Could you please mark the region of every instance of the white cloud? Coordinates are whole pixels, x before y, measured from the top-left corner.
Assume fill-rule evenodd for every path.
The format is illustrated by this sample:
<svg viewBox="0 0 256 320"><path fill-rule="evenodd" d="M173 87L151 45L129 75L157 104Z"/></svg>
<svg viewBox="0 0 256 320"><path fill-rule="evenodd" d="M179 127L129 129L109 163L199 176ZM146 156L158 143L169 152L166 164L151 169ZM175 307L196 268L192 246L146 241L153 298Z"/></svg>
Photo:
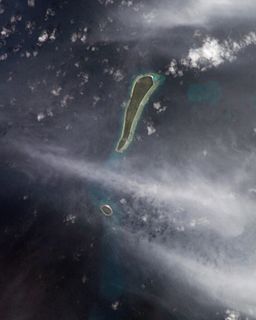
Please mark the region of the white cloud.
<svg viewBox="0 0 256 320"><path fill-rule="evenodd" d="M256 209L256 205L250 201L248 197L237 193L233 185L228 181L225 183L219 184L196 174L184 177L184 174L176 172L176 177L169 171L163 172L158 168L160 178L158 180L154 179L149 176L146 177L133 172L128 172L118 173L105 167L101 167L94 164L73 159L65 155L29 147L24 147L22 151L27 153L38 162L60 172L61 174L75 176L98 183L108 190L113 190L118 192L122 191L132 196L134 200L140 199L147 202L155 208L160 208L161 214L164 214L170 221L175 223L175 216L182 217L181 222L177 222L177 227L184 227L188 228L196 226L200 228L204 228L211 229L225 237L232 237L242 234ZM207 223L199 223L203 219Z"/></svg>
<svg viewBox="0 0 256 320"><path fill-rule="evenodd" d="M216 23L215 19L224 18L253 18L256 7L256 4L254 0L246 0L242 1L236 0L196 0L190 1L184 0L176 2L163 0L153 6L150 5L143 7L143 13L139 16L130 16L128 12L126 11L123 17L126 21L128 19L137 23L154 28L170 28L178 26L194 26L211 25L211 23Z"/></svg>
<svg viewBox="0 0 256 320"><path fill-rule="evenodd" d="M39 166L41 174L47 174L49 168L57 172L61 175L75 177L96 183L110 192L116 191L126 193L128 199L132 199L136 217L142 212L141 217L146 225L148 217L152 218L150 212L146 217L140 200L147 201L152 207L154 214L158 211L158 216L138 234L141 240L140 247L136 240L136 252L142 257L148 258L150 263L157 263L157 267L161 266L161 272L166 271L167 277L175 273L182 278L182 282L201 291L215 302L249 315L256 316L255 243L255 234L253 227L255 220L256 203L241 190L241 185L249 178L248 165L253 171L256 162L254 155L247 159L246 171L242 172L243 164L226 179L222 178L221 184L207 178L197 172L189 176L176 170L174 175L167 167L155 168L154 175L159 178L153 178L150 172L146 177L126 167L122 171L115 172L113 164L109 167L86 162L69 157L64 150L42 146L30 147L20 144L19 148L33 159L33 164ZM175 208L181 224L177 223L177 230L187 233L189 253L182 241L168 248L168 243L149 243L147 238L150 227L157 229L161 224L161 218L164 214L175 224L173 217ZM134 233L132 237L126 224L120 227L122 232L127 233L126 246L134 240ZM191 233L187 232L190 228L196 229L199 240L189 242ZM126 200L121 199L121 205L125 208L128 204ZM210 228L214 233L214 237L207 236ZM244 178L236 182L236 175ZM202 247L208 250L202 254ZM165 225L169 220L164 220Z"/></svg>
<svg viewBox="0 0 256 320"><path fill-rule="evenodd" d="M163 270L168 274L183 278L182 282L199 290L205 295L212 298L213 303L217 303L226 307L242 312L255 318L256 316L256 280L255 264L250 264L244 265L242 260L235 264L226 260L226 261L220 256L215 256L210 259L201 256L196 252L192 251L188 252L181 247L175 250L168 248L163 245L156 244L143 239L137 247L142 255L152 263L152 256L154 257L153 262L162 267L161 271ZM230 311L226 313L229 315L238 315L238 312ZM198 294L198 300L201 298Z"/></svg>
<svg viewBox="0 0 256 320"><path fill-rule="evenodd" d="M243 49L250 45L256 45L256 32L251 32L244 36L239 42L233 41L229 39L221 43L219 40L211 37L207 37L205 38L201 47L189 50L187 57L181 61L183 65L204 70L213 67L217 67L221 64L225 62L231 62L235 60L239 52Z"/></svg>
<svg viewBox="0 0 256 320"><path fill-rule="evenodd" d="M256 45L256 32L250 32L243 37L240 41L235 41L228 39L222 42L215 38L208 36L204 38L200 47L195 48L191 48L186 56L181 59L179 63L174 59L172 60L167 68L166 74L171 74L174 76L182 76L183 74L178 66L184 67L188 69L197 69L201 71L207 70L211 68L217 67L226 62L231 62L235 60L240 51L251 45Z"/></svg>
<svg viewBox="0 0 256 320"><path fill-rule="evenodd" d="M35 0L28 0L28 6L31 7L35 7Z"/></svg>

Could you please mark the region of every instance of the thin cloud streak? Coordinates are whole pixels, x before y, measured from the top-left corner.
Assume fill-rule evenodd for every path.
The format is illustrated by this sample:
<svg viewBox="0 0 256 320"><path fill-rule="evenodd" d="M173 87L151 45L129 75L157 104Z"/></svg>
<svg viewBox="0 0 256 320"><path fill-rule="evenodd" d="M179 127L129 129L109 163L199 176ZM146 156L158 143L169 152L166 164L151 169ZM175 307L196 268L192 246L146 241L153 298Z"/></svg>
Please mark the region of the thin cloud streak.
<svg viewBox="0 0 256 320"><path fill-rule="evenodd" d="M211 259L216 258L217 263L214 263L206 257L201 257L195 252L188 252L182 249L174 250L158 244L152 243L142 240L139 249L144 256L150 260L154 257L156 263L163 266L165 272L177 275L184 282L212 298L214 302L224 306L244 313L256 318L256 279L255 264L245 265L242 260L236 264L227 261L223 262L221 258L217 256Z"/></svg>
<svg viewBox="0 0 256 320"><path fill-rule="evenodd" d="M220 18L230 19L239 18L249 19L254 17L254 13L256 8L256 3L252 0L246 0L242 2L237 0L210 0L206 1L202 0L186 1L180 1L176 2L163 0L153 5L152 4L144 6L141 14L137 14L127 9L119 13L120 20L139 25L141 25L146 28L170 28L182 26L202 26L207 27L214 23Z"/></svg>
<svg viewBox="0 0 256 320"><path fill-rule="evenodd" d="M56 154L52 152L42 151L29 147L25 147L22 149L38 162L47 166L59 172L63 175L78 177L96 183L110 191L121 192L126 193L134 199L141 199L147 202L155 208L163 208L164 214L168 216L171 220L174 216L175 209L179 209L180 215L184 214L184 225L189 226L193 220L195 222L204 219L205 223L201 225L214 230L223 236L232 237L241 234L246 226L253 219L252 212L256 209L256 205L247 196L239 194L230 184L219 184L203 177L193 175L185 177L180 174L180 179L175 179L170 173L168 178L157 180L149 177L141 176L135 172L126 172L118 173L111 169L83 161L76 160L64 155ZM158 175L163 177L166 176L166 172ZM185 214L189 212L189 217Z"/></svg>
<svg viewBox="0 0 256 320"><path fill-rule="evenodd" d="M163 270L168 274L175 272L181 281L199 290L221 305L247 314L256 317L256 304L255 255L253 250L247 250L254 247L255 239L254 233L247 237L247 232L250 227L255 224L254 212L256 211L256 204L246 196L236 191L231 178L226 185L216 183L199 175L188 177L180 175L181 179L174 179L165 167L163 173L159 167L159 180L139 175L134 172L123 171L119 173L110 168L95 164L77 160L67 156L62 150L47 149L30 146L20 146L22 152L30 156L40 169L52 169L63 176L77 177L92 182L96 183L105 188L110 192L114 191L126 193L135 200L143 199L155 208L160 207L171 220L172 212L169 208L175 204L187 211L187 215L180 212L180 219L189 226L189 221L196 216L200 218L204 217L208 220L208 224L197 224L196 228L201 239L192 250L187 250L182 243L176 243L175 249L169 248L165 242L148 242L147 228L143 228L138 234L140 246L136 241L136 252L154 264L157 260ZM226 246L234 236L234 241L239 237L243 238L242 245L250 262L246 262L237 252L235 244L231 246L231 261L227 255ZM127 226L123 225L117 228L127 236L127 244L133 245L134 237ZM208 238L206 233L210 227L216 234L216 239ZM213 241L222 244L216 252L211 250L214 245ZM208 248L203 256L198 249L202 244ZM253 163L256 159L250 158ZM184 232L188 231L187 227Z"/></svg>

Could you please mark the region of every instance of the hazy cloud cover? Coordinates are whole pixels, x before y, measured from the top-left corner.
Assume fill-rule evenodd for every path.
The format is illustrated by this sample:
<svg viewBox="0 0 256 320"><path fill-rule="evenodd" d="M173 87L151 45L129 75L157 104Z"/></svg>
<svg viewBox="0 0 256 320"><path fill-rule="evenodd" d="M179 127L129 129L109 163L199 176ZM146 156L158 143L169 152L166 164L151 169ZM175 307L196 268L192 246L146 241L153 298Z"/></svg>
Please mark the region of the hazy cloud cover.
<svg viewBox="0 0 256 320"><path fill-rule="evenodd" d="M167 75L184 76L184 68L190 69L193 68L202 71L219 66L226 62L233 62L241 51L251 45L256 45L256 30L252 27L248 26L254 18L254 13L256 9L256 5L255 1L247 0L243 2L235 0L216 0L204 1L200 0L192 1L187 0L179 1L172 1L162 0L160 1L153 1L136 7L124 5L116 10L114 15L127 30L125 34L126 39L130 39L134 38L140 41L148 37L157 38L164 32L169 31L171 36L179 36L179 42L183 43L183 47L180 51L175 59L172 56L176 49L176 44L169 43L159 47L159 51L163 50L170 58L170 64L165 71ZM237 21L244 23L247 27L242 31L234 31L234 23ZM220 38L213 32L219 28L226 29ZM194 37L187 38L188 30L194 31ZM185 31L176 31L181 27L189 28ZM113 32L113 37L117 36ZM169 45L169 49L165 47Z"/></svg>
<svg viewBox="0 0 256 320"><path fill-rule="evenodd" d="M220 251L202 256L196 251L187 252L181 244L175 250L167 248L165 244L147 243L147 231L141 230L139 236L143 239L138 250L142 250L142 254L152 260L152 254L159 261L165 270L172 270L177 271L185 282L205 293L216 301L252 316L256 314L255 303L256 288L254 265L254 253L249 259L253 262L246 264L234 251L225 257L225 239L241 237L246 237L248 230L250 235L250 225L255 222L255 216L256 204L245 194L239 193L234 184L221 185L210 180L206 180L203 175L198 177L192 176L185 181L185 177L176 180L165 171L161 173L166 178L161 181L156 181L149 176L144 177L135 172L118 173L106 167L101 167L96 164L89 163L69 157L65 153L42 148L40 149L26 146L23 150L43 168L47 169L52 169L62 175L72 177L76 177L99 184L111 192L117 192L121 189L124 194L132 196L135 201L139 198L145 200L153 207L160 208L159 217L164 214L168 217L170 222L175 224L173 204L182 209L179 213L179 220L176 225L178 231L182 229L185 233L192 229L202 232L200 241L209 248L215 244L208 241L207 230L213 230L223 247ZM246 252L250 246L250 241L256 240L254 236L243 243ZM124 225L124 231L129 233L129 229ZM235 259L236 263L229 259L229 255ZM142 209L138 207L138 212ZM188 217L185 212L189 213Z"/></svg>
<svg viewBox="0 0 256 320"><path fill-rule="evenodd" d="M255 1L251 0L247 0L242 2L238 0L213 0L205 1L201 0L189 1L185 0L181 1L171 1L163 0L156 3L150 3L143 6L142 14L137 14L128 9L125 10L122 14L122 18L125 22L130 20L136 23L152 28L170 28L180 26L203 26L207 27L217 19L222 18L232 19L233 18L241 18L248 19L253 18L253 11L256 7Z"/></svg>
<svg viewBox="0 0 256 320"><path fill-rule="evenodd" d="M157 180L149 174L139 174L136 170L128 171L124 168L124 172L116 171L113 168L103 167L96 164L73 158L66 153L57 149L59 148L41 146L42 148L28 146L23 144L21 152L27 154L41 166L54 170L65 176L72 176L84 179L90 182L95 182L110 191L117 192L121 190L135 199L143 199L155 207L165 211L165 215L170 217L170 223L175 215L174 212L178 210L179 214L182 218L182 225L190 228L196 225L207 229L211 229L225 237L233 237L242 234L247 226L254 220L254 210L256 210L256 204L250 198L248 193L244 193L239 192L239 184L232 179L228 178L220 183L212 181L198 171L196 173L192 169L190 174L185 174L174 169L165 166L163 170L159 167L155 168L155 172L160 179ZM243 175L243 183L250 178L246 172L241 172L241 168L233 171L233 177L239 176ZM250 163L254 161L255 157L251 157ZM189 217L186 215L189 211Z"/></svg>
<svg viewBox="0 0 256 320"><path fill-rule="evenodd" d="M24 70L34 70L25 61L40 59L36 64L48 68L44 78L40 68L35 69L36 76L42 83L42 92L37 80L27 79L32 96L25 96L23 103L16 94L26 92L23 86L17 91L17 84L3 80L4 93L13 92L10 103L3 109L3 117L11 112L9 124L14 126L6 142L10 144L14 166L31 176L40 184L40 178L50 184L52 178L59 176L67 181L82 181L81 194L91 200L88 191L92 185L104 190L116 201L126 220L122 225L112 226L127 234L127 242L132 246L132 238L141 239L140 245L133 250L149 262L141 265L146 268L151 263L157 262L167 273L166 285L170 282L174 270L186 284L203 292L206 296L224 306L256 317L255 244L256 198L255 175L256 169L255 142L256 130L254 120L255 101L254 90L248 83L254 78L254 74L247 75L250 70L238 70L236 75L227 72L224 81L218 73L212 74L198 72L217 68L226 63L232 65L251 46L256 45L256 35L253 24L237 33L230 33L229 27L220 33L214 32L211 26L217 26L219 21L227 25L232 20L240 19L246 22L255 16L256 2L248 0L242 2L234 0L197 1L144 1L144 6L138 6L142 1L100 1L106 9L92 27L76 26L66 34L63 47L67 47L67 61L62 57L62 53L56 57L61 66L53 62L48 66L42 52L38 57L28 52L20 75L20 83L24 82ZM134 147L115 168L115 159L108 158L118 134L118 122L123 111L120 105L128 95L128 88L134 73L149 69L170 75L141 121L145 132L141 131L134 137ZM204 83L215 81L221 90L220 104L208 105L200 96L205 89ZM55 40L55 31L46 34L43 27L35 38L46 50L51 41L59 41L58 32ZM190 103L188 93L191 85L200 86L197 103ZM175 55L171 43L180 43L180 56ZM172 231L163 239L161 232L165 227ZM75 194L68 198L73 203L81 202ZM137 32L134 42L130 41L132 27ZM140 166L133 166L132 157L140 160ZM149 241L153 230L157 235L159 230L160 235ZM66 66L70 66L74 78L65 70ZM0 56L3 65L11 60ZM127 26L127 33L116 32ZM30 8L34 8L34 1L28 1ZM108 41L108 31L115 41ZM243 75L249 82L239 82ZM106 42L97 41L106 37ZM212 176L206 169L211 168ZM97 203L94 209L99 212ZM177 32L175 40L171 37ZM152 36L150 40L144 34ZM188 78L185 71L190 71Z"/></svg>
<svg viewBox="0 0 256 320"><path fill-rule="evenodd" d="M223 255L221 253L211 256L211 259L205 257L201 257L197 252L193 251L189 252L180 248L175 250L156 244L142 240L139 249L142 255L144 254L150 261L153 255L156 263L162 265L166 273L177 274L188 286L192 286L213 299L213 301L255 318L256 314L256 302L255 293L256 295L255 266L253 263L245 266L242 260L237 263L223 259ZM210 243L207 244L210 248Z"/></svg>

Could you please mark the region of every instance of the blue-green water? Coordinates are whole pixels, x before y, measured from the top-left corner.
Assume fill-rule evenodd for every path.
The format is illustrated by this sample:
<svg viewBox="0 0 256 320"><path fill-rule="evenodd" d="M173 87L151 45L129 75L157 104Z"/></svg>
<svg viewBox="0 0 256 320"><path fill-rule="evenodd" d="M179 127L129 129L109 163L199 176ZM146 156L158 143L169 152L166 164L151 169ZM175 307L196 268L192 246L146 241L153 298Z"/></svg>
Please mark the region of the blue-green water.
<svg viewBox="0 0 256 320"><path fill-rule="evenodd" d="M120 225L120 220L123 214L121 206L113 198L110 191L103 187L97 184L92 184L90 191L90 196L92 201L96 208L96 212L102 214L100 210L100 205L107 204L111 206L113 210L113 214L110 218L102 215L104 226L104 233L102 237L101 251L102 253L100 287L100 294L102 298L113 303L119 300L125 288L125 276L121 268L121 264L116 249L116 237L113 228ZM114 151L111 151L110 155L103 165L108 170L118 171L121 163L127 153L127 151L121 154ZM105 311L102 311L101 307L96 305L93 310L90 316L90 320L108 320L120 319L121 313L113 314L111 307L109 313ZM161 85L164 80L163 76L153 73L154 81L158 81Z"/></svg>
<svg viewBox="0 0 256 320"><path fill-rule="evenodd" d="M210 82L203 83L191 84L188 89L188 94L187 92L189 102L195 104L203 104L205 103L211 105L215 105L218 103L222 96L222 91L220 86L217 82L213 81L208 81Z"/></svg>

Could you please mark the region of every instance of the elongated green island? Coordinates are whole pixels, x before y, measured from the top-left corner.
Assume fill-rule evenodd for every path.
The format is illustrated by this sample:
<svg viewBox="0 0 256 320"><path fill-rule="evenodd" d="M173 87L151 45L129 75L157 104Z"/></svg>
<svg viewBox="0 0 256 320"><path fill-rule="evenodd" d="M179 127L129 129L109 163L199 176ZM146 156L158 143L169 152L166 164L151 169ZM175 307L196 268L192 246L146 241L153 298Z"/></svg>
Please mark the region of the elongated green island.
<svg viewBox="0 0 256 320"><path fill-rule="evenodd" d="M134 134L139 120L141 116L143 110L146 104L153 93L161 83L164 78L158 74L150 73L136 77L133 83L129 100L127 105L125 111L121 136L118 142L115 150L120 153L125 151L133 140Z"/></svg>

